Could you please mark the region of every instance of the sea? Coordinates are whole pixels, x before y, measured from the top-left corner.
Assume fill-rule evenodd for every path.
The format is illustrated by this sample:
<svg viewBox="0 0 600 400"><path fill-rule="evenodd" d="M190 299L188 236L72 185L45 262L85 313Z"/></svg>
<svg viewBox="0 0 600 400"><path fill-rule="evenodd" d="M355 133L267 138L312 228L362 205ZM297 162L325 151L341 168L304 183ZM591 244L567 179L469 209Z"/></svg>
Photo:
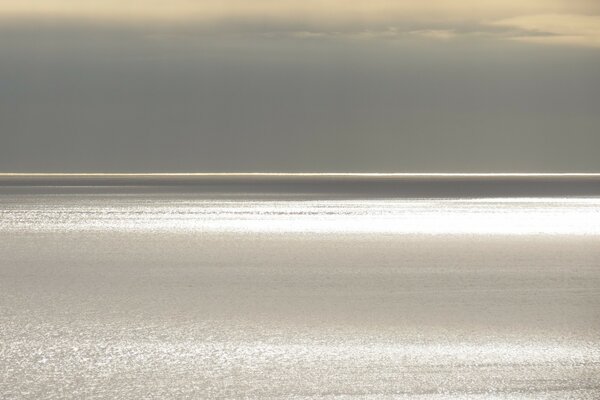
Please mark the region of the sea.
<svg viewBox="0 0 600 400"><path fill-rule="evenodd" d="M0 398L5 399L548 399L600 399L600 176L459 175L360 175L200 175L0 175Z"/></svg>

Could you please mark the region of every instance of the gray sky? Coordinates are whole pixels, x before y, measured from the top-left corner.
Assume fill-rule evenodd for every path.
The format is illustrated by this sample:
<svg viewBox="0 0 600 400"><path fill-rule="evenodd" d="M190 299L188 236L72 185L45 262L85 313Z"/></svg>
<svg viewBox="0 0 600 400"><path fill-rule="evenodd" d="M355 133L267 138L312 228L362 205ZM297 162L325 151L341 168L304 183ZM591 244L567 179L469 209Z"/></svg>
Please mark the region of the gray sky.
<svg viewBox="0 0 600 400"><path fill-rule="evenodd" d="M340 0L305 1L291 0L220 0L159 2L148 0L143 8L132 0L75 2L71 0L8 0L0 3L0 172L175 172L179 171L484 172L600 172L600 4L592 1L491 1L478 8L472 0L425 2L358 0L350 6Z"/></svg>

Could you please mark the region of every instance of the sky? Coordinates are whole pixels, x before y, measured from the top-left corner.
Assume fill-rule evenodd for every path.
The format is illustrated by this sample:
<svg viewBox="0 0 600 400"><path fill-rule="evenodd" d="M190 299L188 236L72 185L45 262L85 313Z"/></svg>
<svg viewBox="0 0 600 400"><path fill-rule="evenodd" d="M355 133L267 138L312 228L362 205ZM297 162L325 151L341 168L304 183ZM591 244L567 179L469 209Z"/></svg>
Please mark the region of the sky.
<svg viewBox="0 0 600 400"><path fill-rule="evenodd" d="M0 172L600 172L600 1L591 0L352 0L0 0Z"/></svg>

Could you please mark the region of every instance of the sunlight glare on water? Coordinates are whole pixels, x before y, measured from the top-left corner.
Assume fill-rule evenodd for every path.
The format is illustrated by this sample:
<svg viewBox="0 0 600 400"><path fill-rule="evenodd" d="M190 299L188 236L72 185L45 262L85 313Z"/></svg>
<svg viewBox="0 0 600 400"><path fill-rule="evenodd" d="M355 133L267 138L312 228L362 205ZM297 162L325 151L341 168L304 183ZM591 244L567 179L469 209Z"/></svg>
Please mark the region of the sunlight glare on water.
<svg viewBox="0 0 600 400"><path fill-rule="evenodd" d="M67 230L168 231L295 233L351 233L428 234L509 234L516 235L541 234L600 234L600 198L514 198L480 199L304 200L209 200L205 199L187 200L168 198L147 199L140 204L124 196L110 201L100 198L90 197L76 202L64 201L59 197L47 197L42 207L27 201L5 207L1 212L0 229L9 230L29 229L40 230L62 229Z"/></svg>
<svg viewBox="0 0 600 400"><path fill-rule="evenodd" d="M0 392L5 399L127 398L464 399L598 399L600 389L600 198L586 198L354 199L323 196L229 196L182 193L83 193L73 194L0 194Z"/></svg>

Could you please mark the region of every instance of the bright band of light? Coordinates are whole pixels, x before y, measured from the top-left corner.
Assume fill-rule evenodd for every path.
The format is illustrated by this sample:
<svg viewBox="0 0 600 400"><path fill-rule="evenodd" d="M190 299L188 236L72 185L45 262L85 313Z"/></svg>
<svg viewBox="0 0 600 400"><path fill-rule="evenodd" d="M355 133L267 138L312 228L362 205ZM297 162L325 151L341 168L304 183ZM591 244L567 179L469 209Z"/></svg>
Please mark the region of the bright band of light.
<svg viewBox="0 0 600 400"><path fill-rule="evenodd" d="M122 177L212 177L242 177L246 176L251 177L268 177L272 176L289 177L350 177L354 176L361 177L464 177L600 177L600 173L355 173L351 172L343 173L328 172L320 173L303 172L297 173L261 172L248 172L218 173L0 173L0 178L20 177L24 178L29 177L45 177L49 178L64 177L76 178L97 177L117 178Z"/></svg>
<svg viewBox="0 0 600 400"><path fill-rule="evenodd" d="M141 204L116 201L108 204L92 200L82 203L50 205L21 205L0 212L0 231L30 230L39 231L114 231L204 233L244 233L393 234L424 234L428 235L449 234L506 235L600 235L600 198L501 198L489 199L364 200L290 201L206 200L158 200Z"/></svg>

